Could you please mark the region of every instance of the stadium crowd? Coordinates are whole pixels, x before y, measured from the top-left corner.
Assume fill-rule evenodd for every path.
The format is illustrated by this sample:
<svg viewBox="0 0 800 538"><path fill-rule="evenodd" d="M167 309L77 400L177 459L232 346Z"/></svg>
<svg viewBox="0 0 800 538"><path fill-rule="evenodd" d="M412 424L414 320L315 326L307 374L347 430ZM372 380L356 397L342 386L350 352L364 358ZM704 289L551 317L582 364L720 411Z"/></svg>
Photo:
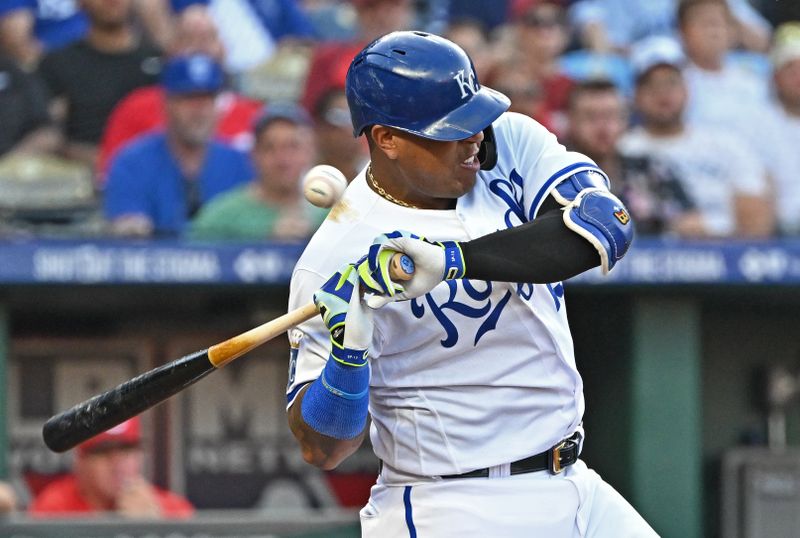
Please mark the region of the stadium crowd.
<svg viewBox="0 0 800 538"><path fill-rule="evenodd" d="M398 29L420 29L448 36L471 54L481 82L510 96L514 112L530 115L555 133L562 143L593 158L612 178L613 188L631 210L640 235L699 237L769 237L800 234L800 8L797 2L730 0L497 0L0 0L0 229L0 237L47 235L153 237L188 237L196 239L295 239L309 236L326 214L304 201L300 185L303 173L316 163L332 164L351 178L367 164L365 140L353 138L344 90L344 77L351 57L373 38Z"/></svg>

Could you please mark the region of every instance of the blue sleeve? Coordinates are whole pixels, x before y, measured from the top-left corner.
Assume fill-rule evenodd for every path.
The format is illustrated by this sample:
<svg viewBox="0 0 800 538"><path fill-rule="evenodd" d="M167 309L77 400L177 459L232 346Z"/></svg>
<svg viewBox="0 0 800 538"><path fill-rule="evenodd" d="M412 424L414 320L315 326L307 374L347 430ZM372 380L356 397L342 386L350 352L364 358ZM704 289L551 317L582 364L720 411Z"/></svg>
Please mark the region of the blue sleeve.
<svg viewBox="0 0 800 538"><path fill-rule="evenodd" d="M248 154L236 150L223 144L213 143L207 162L206 168L202 175L203 180L202 187L202 202L206 203L215 197L253 179L254 173Z"/></svg>
<svg viewBox="0 0 800 538"><path fill-rule="evenodd" d="M198 4L205 5L209 5L210 0L170 0L171 7L173 12L177 13L187 8L192 5Z"/></svg>
<svg viewBox="0 0 800 538"><path fill-rule="evenodd" d="M0 18L8 13L19 9L28 8L32 10L36 10L36 0L0 0Z"/></svg>
<svg viewBox="0 0 800 538"><path fill-rule="evenodd" d="M239 163L239 169L236 181L237 185L243 183L251 181L255 176L255 172L249 153L238 152L241 156Z"/></svg>
<svg viewBox="0 0 800 538"><path fill-rule="evenodd" d="M262 17L274 39L277 41L286 36L313 38L315 34L313 25L310 19L303 9L299 6L295 0L278 0L280 7L280 17L276 18L272 18Z"/></svg>
<svg viewBox="0 0 800 538"><path fill-rule="evenodd" d="M113 219L126 214L140 214L152 217L150 214L147 193L148 186L146 180L149 176L142 163L147 162L139 152L133 152L129 150L122 150L112 162L109 172L104 194L104 213L107 219Z"/></svg>

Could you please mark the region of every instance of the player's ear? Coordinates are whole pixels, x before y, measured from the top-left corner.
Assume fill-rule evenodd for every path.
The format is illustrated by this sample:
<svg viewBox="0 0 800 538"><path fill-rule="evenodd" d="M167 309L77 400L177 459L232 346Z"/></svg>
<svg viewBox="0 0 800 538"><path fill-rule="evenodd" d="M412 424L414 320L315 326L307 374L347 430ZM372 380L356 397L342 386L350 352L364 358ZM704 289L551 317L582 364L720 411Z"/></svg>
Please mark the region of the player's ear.
<svg viewBox="0 0 800 538"><path fill-rule="evenodd" d="M393 128L380 125L373 125L370 129L370 134L376 147L384 153L388 158L393 160L397 158L399 137Z"/></svg>

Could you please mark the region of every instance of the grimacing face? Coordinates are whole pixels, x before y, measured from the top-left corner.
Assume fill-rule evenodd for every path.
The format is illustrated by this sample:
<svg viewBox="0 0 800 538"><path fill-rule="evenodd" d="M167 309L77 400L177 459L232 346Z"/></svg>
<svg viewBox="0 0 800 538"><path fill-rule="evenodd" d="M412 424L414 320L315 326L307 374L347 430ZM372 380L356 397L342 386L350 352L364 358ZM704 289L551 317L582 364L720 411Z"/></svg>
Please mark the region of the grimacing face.
<svg viewBox="0 0 800 538"><path fill-rule="evenodd" d="M392 135L392 148L386 152L390 159L395 161L397 175L394 188L406 202L424 207L431 203L440 203L444 200L451 200L462 196L471 190L474 186L480 166L477 156L484 135L482 131L468 138L457 141L434 141L404 132L396 129L388 128Z"/></svg>

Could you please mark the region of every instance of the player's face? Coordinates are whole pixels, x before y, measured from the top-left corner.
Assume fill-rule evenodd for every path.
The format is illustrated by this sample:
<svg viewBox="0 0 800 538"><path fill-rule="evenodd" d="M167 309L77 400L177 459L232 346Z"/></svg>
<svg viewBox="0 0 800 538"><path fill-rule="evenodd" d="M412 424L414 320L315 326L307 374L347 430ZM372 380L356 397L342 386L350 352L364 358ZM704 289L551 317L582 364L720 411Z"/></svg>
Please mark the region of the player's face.
<svg viewBox="0 0 800 538"><path fill-rule="evenodd" d="M405 201L421 207L438 208L448 207L451 200L461 197L473 188L480 165L477 155L484 136L482 132L461 141L434 141L394 130L396 139L396 160L397 180L405 190L405 193L399 191Z"/></svg>
<svg viewBox="0 0 800 538"><path fill-rule="evenodd" d="M657 66L644 75L637 85L636 94L636 104L645 124L662 125L671 125L681 121L687 98L687 92L682 75L678 69L670 66Z"/></svg>
<svg viewBox="0 0 800 538"><path fill-rule="evenodd" d="M570 138L580 150L592 157L597 158L609 155L615 150L616 144L626 127L626 116L620 96L616 92L610 91L586 93L576 97L570 111Z"/></svg>

